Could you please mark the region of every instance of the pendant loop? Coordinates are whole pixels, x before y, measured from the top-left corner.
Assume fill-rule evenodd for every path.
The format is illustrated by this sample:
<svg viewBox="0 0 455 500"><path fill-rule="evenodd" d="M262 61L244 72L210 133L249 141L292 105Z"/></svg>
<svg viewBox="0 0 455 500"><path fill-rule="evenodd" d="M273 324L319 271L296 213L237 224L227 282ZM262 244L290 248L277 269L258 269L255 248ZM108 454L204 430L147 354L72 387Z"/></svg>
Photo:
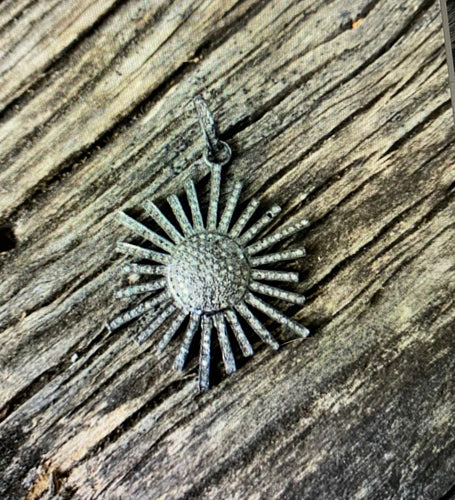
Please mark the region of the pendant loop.
<svg viewBox="0 0 455 500"><path fill-rule="evenodd" d="M227 143L219 139L216 127L215 122L206 102L201 95L197 95L193 100L194 105L198 116L200 125L206 142L206 150L204 156L206 163L210 166L217 165L224 166L230 161L232 154L231 149Z"/></svg>

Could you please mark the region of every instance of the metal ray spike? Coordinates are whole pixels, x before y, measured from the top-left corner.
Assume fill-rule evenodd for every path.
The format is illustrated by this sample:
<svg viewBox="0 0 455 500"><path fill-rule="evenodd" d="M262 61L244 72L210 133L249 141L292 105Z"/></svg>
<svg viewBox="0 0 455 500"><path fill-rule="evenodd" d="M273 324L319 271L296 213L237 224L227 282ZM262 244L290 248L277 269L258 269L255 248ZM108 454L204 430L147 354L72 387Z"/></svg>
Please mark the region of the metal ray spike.
<svg viewBox="0 0 455 500"><path fill-rule="evenodd" d="M216 229L217 223L218 208L220 192L221 174L221 165L214 165L212 168L211 176L210 197L207 220L207 230L212 231Z"/></svg>
<svg viewBox="0 0 455 500"><path fill-rule="evenodd" d="M259 201L253 197L250 201L240 216L237 221L229 232L229 236L232 238L236 238L242 231L248 222L259 205Z"/></svg>
<svg viewBox="0 0 455 500"><path fill-rule="evenodd" d="M166 278L143 284L126 287L119 290L116 294L118 298L129 297L135 295L149 292L161 289L166 286Z"/></svg>
<svg viewBox="0 0 455 500"><path fill-rule="evenodd" d="M251 272L251 278L256 280L275 281L280 281L292 283L298 283L299 279L299 274L296 272L274 271L272 270L263 270L253 269Z"/></svg>
<svg viewBox="0 0 455 500"><path fill-rule="evenodd" d="M136 342L140 345L146 341L164 322L169 316L175 312L176 308L172 303L164 308L147 328L136 338Z"/></svg>
<svg viewBox="0 0 455 500"><path fill-rule="evenodd" d="M222 313L218 313L218 314L214 316L214 324L217 331L219 343L221 350L224 364L227 375L236 371L236 366L234 357L230 343L228 337L226 330L226 326L224 317Z"/></svg>
<svg viewBox="0 0 455 500"><path fill-rule="evenodd" d="M151 265L129 264L123 264L123 272L127 274L152 275L162 275L164 271L165 267L161 265L157 266L158 265Z"/></svg>
<svg viewBox="0 0 455 500"><path fill-rule="evenodd" d="M190 236L190 235L194 234L194 230L187 217L180 202L179 198L175 195L172 195L167 198L167 200L174 214L186 237Z"/></svg>
<svg viewBox="0 0 455 500"><path fill-rule="evenodd" d="M166 233L176 244L180 243L183 239L183 237L175 228L171 222L170 222L153 202L147 199L143 204L144 208L147 213Z"/></svg>
<svg viewBox="0 0 455 500"><path fill-rule="evenodd" d="M252 347L242 328L234 311L230 310L225 310L223 314L229 323L242 351L243 356L247 357L252 356L254 352Z"/></svg>
<svg viewBox="0 0 455 500"><path fill-rule="evenodd" d="M271 235L262 239L255 243L247 247L248 255L253 255L269 247L304 228L309 226L309 220L304 219L296 223L283 228Z"/></svg>
<svg viewBox="0 0 455 500"><path fill-rule="evenodd" d="M147 300L135 307L118 316L111 321L106 324L110 332L114 331L116 329L132 320L141 316L145 313L154 309L158 305L165 302L170 300L170 293L166 290L157 295L151 299Z"/></svg>
<svg viewBox="0 0 455 500"><path fill-rule="evenodd" d="M249 285L250 289L258 293L272 297L281 299L295 304L302 305L305 301L305 297L300 294L291 292L267 285L257 282L253 281Z"/></svg>
<svg viewBox="0 0 455 500"><path fill-rule="evenodd" d="M258 335L264 343L266 343L276 350L279 349L279 345L262 323L261 323L246 305L245 303L239 303L236 308L240 315L249 323L252 328Z"/></svg>
<svg viewBox="0 0 455 500"><path fill-rule="evenodd" d="M199 368L198 387L200 392L206 392L209 388L210 358L211 346L212 321L210 316L202 316L201 342L200 347Z"/></svg>
<svg viewBox="0 0 455 500"><path fill-rule="evenodd" d="M236 182L229 196L218 227L218 231L222 234L224 234L228 232L231 221L233 215L238 202L243 185L243 182Z"/></svg>
<svg viewBox="0 0 455 500"><path fill-rule="evenodd" d="M194 183L191 179L185 183L185 188L187 195L188 201L192 215L193 222L193 226L196 232L200 232L204 230L203 220L198 199Z"/></svg>
<svg viewBox="0 0 455 500"><path fill-rule="evenodd" d="M162 352L172 339L178 329L188 315L189 314L179 311L169 327L165 334L162 338L157 347L157 352Z"/></svg>
<svg viewBox="0 0 455 500"><path fill-rule="evenodd" d="M251 259L251 263L253 267L266 264L275 263L277 262L291 260L305 256L306 252L304 248L298 248L300 249L288 250L271 254L267 254L263 256L255 257Z"/></svg>
<svg viewBox="0 0 455 500"><path fill-rule="evenodd" d="M307 337L310 333L309 330L266 303L251 293L248 293L245 299L251 305L264 313L268 316L281 324L286 327L292 330L299 335L303 337Z"/></svg>
<svg viewBox="0 0 455 500"><path fill-rule="evenodd" d="M168 255L125 242L117 242L117 246L116 248L118 252L123 254L128 255L137 259L147 259L156 262L165 264L168 260Z"/></svg>
<svg viewBox="0 0 455 500"><path fill-rule="evenodd" d="M131 230L142 237L148 240L160 248L170 253L173 250L174 244L163 238L154 232L125 213L121 211L119 213L119 221Z"/></svg>
<svg viewBox="0 0 455 500"><path fill-rule="evenodd" d="M191 315L180 350L174 362L174 369L178 370L182 370L186 360L190 347L193 338L199 324L200 314L195 313Z"/></svg>
<svg viewBox="0 0 455 500"><path fill-rule="evenodd" d="M239 241L241 245L245 245L247 243L266 226L280 213L281 209L278 205L274 205L271 209L267 210L265 214L246 232L242 235Z"/></svg>

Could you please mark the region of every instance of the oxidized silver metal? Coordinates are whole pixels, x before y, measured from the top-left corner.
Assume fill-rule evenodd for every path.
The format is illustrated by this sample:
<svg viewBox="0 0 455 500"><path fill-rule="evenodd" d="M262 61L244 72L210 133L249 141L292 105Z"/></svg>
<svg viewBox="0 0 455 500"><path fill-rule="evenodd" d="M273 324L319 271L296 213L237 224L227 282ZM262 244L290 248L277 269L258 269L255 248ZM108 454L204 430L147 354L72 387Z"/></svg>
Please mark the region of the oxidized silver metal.
<svg viewBox="0 0 455 500"><path fill-rule="evenodd" d="M228 196L222 213L219 206L222 167L230 161L231 151L228 145L219 139L213 118L204 100L199 95L194 101L206 143L205 160L211 169L210 196L207 212L204 217L193 180L186 182L185 189L191 215L191 222L176 194L167 199L180 227L175 227L151 200L144 202L144 210L161 228L167 237L161 236L125 213L119 212L119 220L133 232L152 243L156 249L152 250L124 242L118 242L118 251L146 264L131 263L125 266L125 272L154 279L120 289L116 296L127 297L143 293L145 301L109 322L108 326L111 331L142 315L150 315L148 324L136 339L140 345L167 321L165 333L158 345L158 350L162 351L181 327L184 327L183 341L174 363L174 369L183 369L195 333L201 332L198 387L201 392L209 388L209 371L212 334L216 330L226 372L231 373L237 369L229 337L232 332L244 356L253 355L253 349L239 321L239 315L263 341L276 350L280 345L256 316L254 310L259 311L303 338L309 335L307 329L266 302L261 296L270 297L301 305L306 299L301 295L262 282L298 283L298 273L261 267L305 256L303 248L268 253L267 249L294 233L308 226L307 220L283 227L271 235L255 240L257 235L282 211L276 204L251 225L247 227L260 202L252 198L233 224L232 220L242 189L242 182L236 182Z"/></svg>

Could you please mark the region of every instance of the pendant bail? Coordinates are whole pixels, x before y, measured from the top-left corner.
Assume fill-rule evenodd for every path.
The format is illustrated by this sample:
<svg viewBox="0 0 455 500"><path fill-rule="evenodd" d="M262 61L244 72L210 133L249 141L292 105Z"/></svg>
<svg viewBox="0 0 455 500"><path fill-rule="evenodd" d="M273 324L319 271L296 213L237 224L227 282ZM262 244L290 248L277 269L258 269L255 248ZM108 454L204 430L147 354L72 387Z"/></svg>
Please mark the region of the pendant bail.
<svg viewBox="0 0 455 500"><path fill-rule="evenodd" d="M212 167L215 165L225 166L230 160L232 155L231 149L227 143L219 139L216 127L215 122L206 102L200 94L194 97L193 101L199 120L200 125L206 142L206 148L204 158L207 164Z"/></svg>

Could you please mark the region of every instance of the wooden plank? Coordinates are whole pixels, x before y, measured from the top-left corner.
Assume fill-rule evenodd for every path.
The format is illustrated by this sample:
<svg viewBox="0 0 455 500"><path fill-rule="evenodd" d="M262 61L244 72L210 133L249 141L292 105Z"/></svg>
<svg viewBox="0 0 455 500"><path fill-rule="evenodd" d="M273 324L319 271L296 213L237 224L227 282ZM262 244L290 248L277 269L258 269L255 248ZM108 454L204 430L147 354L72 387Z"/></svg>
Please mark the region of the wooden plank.
<svg viewBox="0 0 455 500"><path fill-rule="evenodd" d="M25 92L33 95L34 91L30 86L37 79L46 80L46 70L63 57L66 52L92 30L114 10L115 4L114 0L84 1L67 1L61 2L53 0L46 2L15 2L8 11L8 4L0 10L2 45L3 51L0 61L0 107L3 107ZM46 29L36 29L37 24L42 25Z"/></svg>
<svg viewBox="0 0 455 500"><path fill-rule="evenodd" d="M1 498L43 498L53 476L58 494L68 498L439 498L455 483L453 319L454 139L438 1L325 2L246 1L202 2L113 2L77 3L81 8L96 9L97 15L65 17L73 3L64 1L57 11L42 16L21 43L19 34L28 28L27 15L46 11L46 3L35 2L22 22L7 24L18 15L12 4L5 4L0 12L9 34L7 57L34 57L27 44L38 39L50 49L36 67L12 67L4 95L6 110L0 118L0 219L12 225L18 244L13 251L0 253L0 446ZM193 356L183 375L170 369L180 343L174 340L161 355L154 352L165 327L140 348L128 338L140 332L141 320L110 336L104 324L129 304L113 297L123 280L119 268L126 259L115 254L115 243L129 234L112 218L118 208L136 210L146 198L161 199L181 188L189 173L201 177L206 171L201 161L202 143L190 101L199 92L205 93L224 137L234 147L234 159L227 171L227 185L237 178L246 181L241 203L254 195L265 203L278 202L283 208L275 225L310 218L310 231L290 238L291 244L304 243L309 257L283 267L299 271L304 281L294 288L309 297L305 305L288 309L313 335L298 343L278 328L272 333L286 344L276 353L256 343L256 355L229 377L223 376L221 355L216 356L211 392L196 396L196 360ZM45 39L50 27L64 17L68 22L61 37ZM229 188L222 186L222 203ZM46 66L46 79L38 74Z"/></svg>

